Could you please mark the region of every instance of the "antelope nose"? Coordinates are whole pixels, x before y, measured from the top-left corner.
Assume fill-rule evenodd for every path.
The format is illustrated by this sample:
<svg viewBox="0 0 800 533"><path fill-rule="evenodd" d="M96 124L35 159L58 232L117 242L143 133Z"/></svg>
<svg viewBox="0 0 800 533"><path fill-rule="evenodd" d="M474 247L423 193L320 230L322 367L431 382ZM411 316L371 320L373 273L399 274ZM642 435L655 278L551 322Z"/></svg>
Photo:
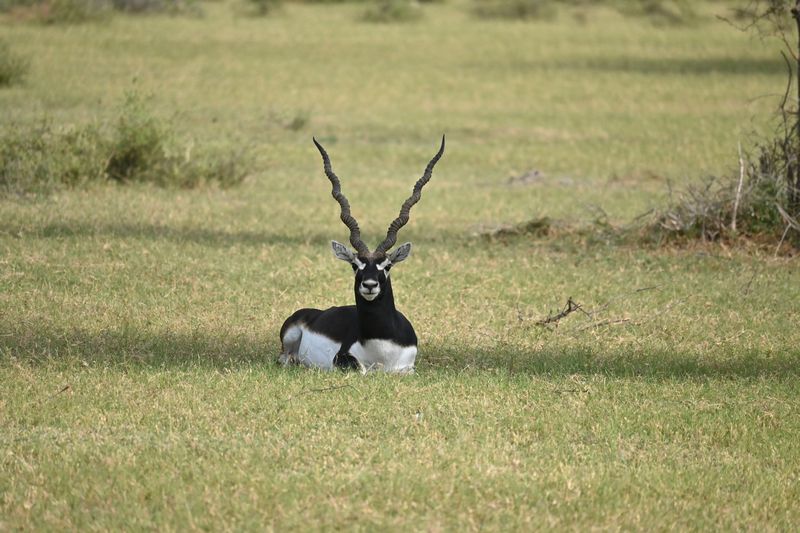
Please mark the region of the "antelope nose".
<svg viewBox="0 0 800 533"><path fill-rule="evenodd" d="M369 279L362 281L362 285L367 289L371 290L377 287L378 285L378 281Z"/></svg>

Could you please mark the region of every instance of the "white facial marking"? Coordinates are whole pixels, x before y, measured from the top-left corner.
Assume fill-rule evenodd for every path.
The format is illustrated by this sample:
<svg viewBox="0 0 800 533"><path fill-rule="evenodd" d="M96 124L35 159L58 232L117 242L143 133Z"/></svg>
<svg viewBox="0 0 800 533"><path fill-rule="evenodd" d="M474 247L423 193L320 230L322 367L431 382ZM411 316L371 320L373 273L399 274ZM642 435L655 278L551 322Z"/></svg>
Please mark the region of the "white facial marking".
<svg viewBox="0 0 800 533"><path fill-rule="evenodd" d="M353 264L355 264L359 270L364 270L365 266L366 268L366 263L363 262L358 259L358 257L353 257Z"/></svg>
<svg viewBox="0 0 800 533"><path fill-rule="evenodd" d="M359 294L367 301L372 301L377 298L381 291L379 280L373 279L368 278L363 280L359 285L358 290Z"/></svg>
<svg viewBox="0 0 800 533"><path fill-rule="evenodd" d="M386 259L377 265L376 266L378 270L383 271L387 266L391 265L391 260L387 258Z"/></svg>
<svg viewBox="0 0 800 533"><path fill-rule="evenodd" d="M367 292L362 288L360 288L359 291L362 297L366 300L371 302L372 301L378 296L380 291L378 289L375 293Z"/></svg>

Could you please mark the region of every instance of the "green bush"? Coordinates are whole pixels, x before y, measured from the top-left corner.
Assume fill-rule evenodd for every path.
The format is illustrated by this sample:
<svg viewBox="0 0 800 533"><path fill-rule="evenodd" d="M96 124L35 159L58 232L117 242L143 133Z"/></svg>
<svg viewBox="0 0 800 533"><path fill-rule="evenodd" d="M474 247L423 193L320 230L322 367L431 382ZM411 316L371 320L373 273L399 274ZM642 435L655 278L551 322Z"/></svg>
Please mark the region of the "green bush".
<svg viewBox="0 0 800 533"><path fill-rule="evenodd" d="M108 19L111 14L111 6L107 0L47 0L39 4L38 18L43 22L47 24L76 24L99 21Z"/></svg>
<svg viewBox="0 0 800 533"><path fill-rule="evenodd" d="M648 17L652 22L658 24L666 24L677 25L690 23L696 21L698 15L692 2L688 0L628 0L626 1L619 1L617 7L620 12L627 15Z"/></svg>
<svg viewBox="0 0 800 533"><path fill-rule="evenodd" d="M247 14L254 16L266 16L275 13L283 8L283 0L246 0L248 8L246 10Z"/></svg>
<svg viewBox="0 0 800 533"><path fill-rule="evenodd" d="M746 164L747 179L744 185L744 192L746 199L742 216L749 231L759 233L776 233L784 228L785 222L779 211L777 206L785 206L788 210L792 210L790 197L792 196L790 189L791 183L787 173L786 162L797 153L796 136L788 138L790 142L796 141L791 154L784 153L782 143L775 140L757 145L755 150L755 154L748 157ZM797 217L800 213L794 212L792 216Z"/></svg>
<svg viewBox="0 0 800 533"><path fill-rule="evenodd" d="M0 12L5 13L15 10L30 8L35 5L39 3L40 0L0 0Z"/></svg>
<svg viewBox="0 0 800 533"><path fill-rule="evenodd" d="M0 191L4 194L45 193L63 188L81 186L92 182L113 181L120 183L145 182L167 187L189 188L210 184L227 187L240 183L247 175L251 162L248 154L240 151L207 151L193 156L191 146L181 146L168 126L149 112L144 98L132 93L126 97L115 123L104 127L94 124L82 127L58 128L47 122L33 128L16 126L7 127L0 141Z"/></svg>
<svg viewBox="0 0 800 533"><path fill-rule="evenodd" d="M76 186L101 179L105 176L106 154L104 143L98 129L93 127L58 129L47 121L33 128L24 128L16 125L8 128L0 141L0 191L5 194L48 192L59 188Z"/></svg>
<svg viewBox="0 0 800 533"><path fill-rule="evenodd" d="M681 24L696 21L697 15L693 3L688 0L476 0L473 7L473 13L482 18L495 18L524 20L531 19L546 19L554 17L557 13L558 6L564 6L582 9L578 12L583 20L586 16L586 8L606 6L616 10L626 15L645 17L655 23Z"/></svg>
<svg viewBox="0 0 800 533"><path fill-rule="evenodd" d="M114 10L121 12L132 13L166 13L175 14L198 15L202 14L202 9L199 4L199 0L110 0Z"/></svg>
<svg viewBox="0 0 800 533"><path fill-rule="evenodd" d="M197 15L202 13L198 0L0 0L0 12L15 11L17 18L41 22L45 24L76 24L108 20L114 12L137 13L164 13Z"/></svg>
<svg viewBox="0 0 800 533"><path fill-rule="evenodd" d="M208 153L192 157L192 145L182 149L176 141L174 134L167 124L153 116L147 106L146 99L135 93L129 93L122 106L111 137L108 161L105 171L108 178L121 182L151 182L162 186L191 187L212 183L227 187L241 182L247 174L248 158L245 153Z"/></svg>
<svg viewBox="0 0 800 533"><path fill-rule="evenodd" d="M319 4L331 4L354 3L359 2L364 3L375 0L287 0L294 3Z"/></svg>
<svg viewBox="0 0 800 533"><path fill-rule="evenodd" d="M552 18L556 13L556 8L553 0L481 0L473 6L473 13L481 18L517 19L522 20L533 19Z"/></svg>
<svg viewBox="0 0 800 533"><path fill-rule="evenodd" d="M172 181L169 185L185 188L191 188L208 185L215 185L225 188L232 187L242 182L248 174L252 165L251 156L246 150L230 151L219 150L206 152L194 158L189 158L188 153L176 168L177 172L172 175Z"/></svg>
<svg viewBox="0 0 800 533"><path fill-rule="evenodd" d="M683 190L669 207L656 213L654 223L650 225L651 232L659 237L698 239L709 241L724 240L740 235L777 239L786 231L787 221L781 211L796 219L800 217L800 213L792 205L792 183L787 175L785 147L781 142L773 141L757 145L753 154L742 155L742 173L707 179L702 187L693 186Z"/></svg>
<svg viewBox="0 0 800 533"><path fill-rule="evenodd" d="M0 87L9 86L19 82L24 78L28 71L30 66L29 61L25 58L14 53L6 41L0 40Z"/></svg>
<svg viewBox="0 0 800 533"><path fill-rule="evenodd" d="M167 158L167 144L172 142L170 130L149 112L144 98L135 93L128 93L122 106L111 141L109 158L106 170L109 178L119 181L157 181L154 175L163 172L163 163Z"/></svg>
<svg viewBox="0 0 800 533"><path fill-rule="evenodd" d="M414 0L380 0L369 7L364 13L362 17L364 21L378 23L407 22L419 20L422 16L422 11L419 3Z"/></svg>

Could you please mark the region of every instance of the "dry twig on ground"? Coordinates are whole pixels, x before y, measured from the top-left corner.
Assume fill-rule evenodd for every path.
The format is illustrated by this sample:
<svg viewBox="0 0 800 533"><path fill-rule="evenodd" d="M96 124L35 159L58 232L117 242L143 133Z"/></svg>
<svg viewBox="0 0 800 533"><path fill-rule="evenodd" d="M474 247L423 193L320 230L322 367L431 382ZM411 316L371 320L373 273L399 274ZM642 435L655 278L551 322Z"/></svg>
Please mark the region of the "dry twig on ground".
<svg viewBox="0 0 800 533"><path fill-rule="evenodd" d="M581 306L575 302L570 296L564 309L555 315L548 315L546 318L535 321L535 325L545 326L551 324L557 324L562 319L572 313L581 309Z"/></svg>

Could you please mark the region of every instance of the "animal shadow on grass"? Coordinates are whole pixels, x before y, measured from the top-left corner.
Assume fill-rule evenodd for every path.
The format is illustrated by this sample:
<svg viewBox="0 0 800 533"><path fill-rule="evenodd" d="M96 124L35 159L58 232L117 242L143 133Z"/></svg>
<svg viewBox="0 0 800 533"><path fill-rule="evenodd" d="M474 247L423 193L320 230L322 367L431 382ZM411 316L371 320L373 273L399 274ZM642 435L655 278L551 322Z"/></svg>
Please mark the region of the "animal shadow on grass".
<svg viewBox="0 0 800 533"><path fill-rule="evenodd" d="M419 359L418 369L423 372L429 368L443 368L457 371L471 369L479 371L500 370L513 374L528 374L544 376L601 375L612 377L636 377L659 380L721 378L751 378L796 379L800 374L800 348L778 354L750 351L734 355L724 354L691 353L641 348L637 346L609 349L598 349L589 345L567 347L558 345L534 351L519 350L507 345L495 350L475 347L434 346L427 349L427 356Z"/></svg>
<svg viewBox="0 0 800 533"><path fill-rule="evenodd" d="M189 367L232 368L275 360L279 349L276 334L268 339L241 335L213 335L202 332L180 333L165 331L144 331L126 327L98 332L78 328L66 329L49 329L43 325L26 324L24 329L0 323L0 353L33 365L56 364L79 364L144 367Z"/></svg>
<svg viewBox="0 0 800 533"><path fill-rule="evenodd" d="M605 375L612 377L637 377L656 380L721 378L752 378L795 379L800 375L800 348L779 353L745 352L736 355L670 352L663 350L647 350L634 347L602 351L588 345L576 347L555 346L537 351L519 350L510 345L497 350L455 345L423 345L417 367L417 373L444 371L503 372L546 376ZM203 367L223 369L251 368L255 365L275 365L279 349L277 331L265 331L257 335L221 335L197 331L188 334L165 331L143 331L130 328L99 332L76 329L55 330L44 325L27 324L25 329L0 322L0 361L10 356L21 362L33 365L54 364L75 364L167 368Z"/></svg>
<svg viewBox="0 0 800 533"><path fill-rule="evenodd" d="M701 57L661 58L621 57L612 58L606 57L599 57L582 61L586 67L593 70L629 72L647 74L678 74L705 75L715 73L746 75L761 74L765 75L778 74L785 74L786 67L779 57L766 60L758 58L715 57L699 58Z"/></svg>

